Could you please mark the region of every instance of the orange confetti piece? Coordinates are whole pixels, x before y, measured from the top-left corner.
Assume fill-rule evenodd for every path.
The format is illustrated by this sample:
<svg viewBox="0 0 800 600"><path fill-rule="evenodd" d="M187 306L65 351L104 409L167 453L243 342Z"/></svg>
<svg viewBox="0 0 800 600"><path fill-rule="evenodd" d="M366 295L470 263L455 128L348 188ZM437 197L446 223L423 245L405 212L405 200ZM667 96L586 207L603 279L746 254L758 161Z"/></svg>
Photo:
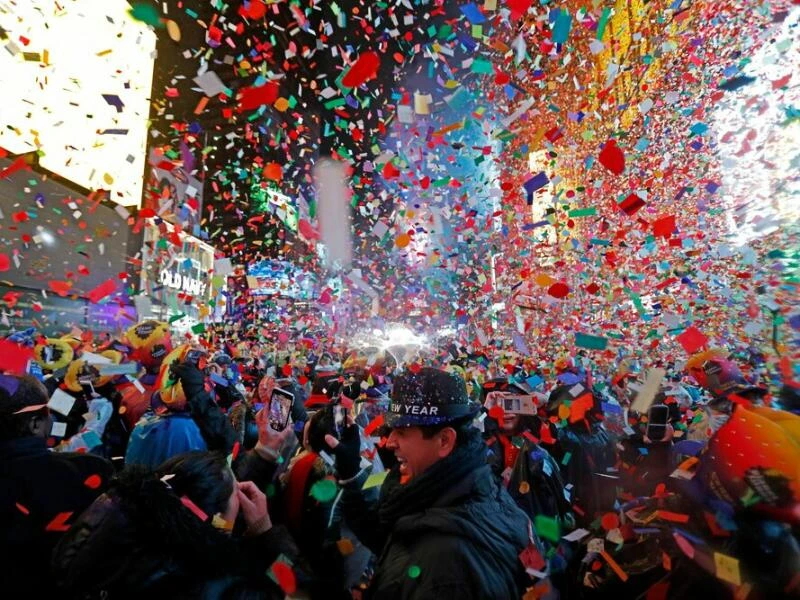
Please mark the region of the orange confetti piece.
<svg viewBox="0 0 800 600"><path fill-rule="evenodd" d="M604 550L599 553L606 561L611 568L624 583L628 580L628 576L625 572L615 560Z"/></svg>

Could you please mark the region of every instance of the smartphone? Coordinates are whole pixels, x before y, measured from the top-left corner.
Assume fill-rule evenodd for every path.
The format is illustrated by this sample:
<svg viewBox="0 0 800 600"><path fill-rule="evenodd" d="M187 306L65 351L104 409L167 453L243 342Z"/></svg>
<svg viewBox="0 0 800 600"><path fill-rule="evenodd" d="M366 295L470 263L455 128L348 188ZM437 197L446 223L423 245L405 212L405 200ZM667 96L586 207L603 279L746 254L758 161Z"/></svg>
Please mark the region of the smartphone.
<svg viewBox="0 0 800 600"><path fill-rule="evenodd" d="M666 405L660 404L650 406L648 413L648 421L646 431L646 436L652 441L660 441L665 437L669 414L669 409Z"/></svg>
<svg viewBox="0 0 800 600"><path fill-rule="evenodd" d="M288 424L294 400L294 394L280 388L274 388L272 392L268 417L270 427L275 431L280 432L284 430Z"/></svg>

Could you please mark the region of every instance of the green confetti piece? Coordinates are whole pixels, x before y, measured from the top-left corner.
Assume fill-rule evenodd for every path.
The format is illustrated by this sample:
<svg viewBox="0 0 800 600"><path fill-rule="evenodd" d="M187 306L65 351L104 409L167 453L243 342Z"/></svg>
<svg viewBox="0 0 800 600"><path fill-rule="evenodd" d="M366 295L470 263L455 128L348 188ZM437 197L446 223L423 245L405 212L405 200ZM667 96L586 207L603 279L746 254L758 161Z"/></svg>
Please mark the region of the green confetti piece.
<svg viewBox="0 0 800 600"><path fill-rule="evenodd" d="M602 40L607 23L611 14L611 8L604 8L598 23L596 39L598 40Z"/></svg>
<svg viewBox="0 0 800 600"><path fill-rule="evenodd" d="M205 332L205 324L203 323L199 323L191 327L192 334L193 333L198 335Z"/></svg>
<svg viewBox="0 0 800 600"><path fill-rule="evenodd" d="M413 579L415 579L419 577L421 573L421 569L420 567L416 565L412 565L408 570L408 576Z"/></svg>
<svg viewBox="0 0 800 600"><path fill-rule="evenodd" d="M608 340L604 337L591 335L578 332L575 335L575 345L578 347L600 350L605 350L608 345Z"/></svg>
<svg viewBox="0 0 800 600"><path fill-rule="evenodd" d="M312 487L310 491L311 496L318 501L323 503L328 502L334 499L337 493L337 487L335 482L329 479L323 479L323 480L316 482Z"/></svg>
<svg viewBox="0 0 800 600"><path fill-rule="evenodd" d="M537 515L534 520L534 527L538 535L541 537L554 542L559 542L561 537L560 530L560 526L557 520L543 515Z"/></svg>
<svg viewBox="0 0 800 600"><path fill-rule="evenodd" d="M163 28L164 26L161 20L161 16L156 8L152 5L148 3L140 3L135 5L128 11L130 16L135 20L142 22L157 28Z"/></svg>
<svg viewBox="0 0 800 600"><path fill-rule="evenodd" d="M590 208L578 209L573 209L568 212L568 216L572 218L581 217L593 216L597 214L597 207L588 207Z"/></svg>
<svg viewBox="0 0 800 600"><path fill-rule="evenodd" d="M171 324L186 317L187 316L183 313L178 313L178 314L171 316L168 321L170 325Z"/></svg>
<svg viewBox="0 0 800 600"><path fill-rule="evenodd" d="M568 464L571 458L572 454L571 452L566 452L561 462L562 465L565 466Z"/></svg>
<svg viewBox="0 0 800 600"><path fill-rule="evenodd" d="M480 57L473 60L471 67L471 71L475 73L482 74L490 74L494 73L492 63L488 60Z"/></svg>

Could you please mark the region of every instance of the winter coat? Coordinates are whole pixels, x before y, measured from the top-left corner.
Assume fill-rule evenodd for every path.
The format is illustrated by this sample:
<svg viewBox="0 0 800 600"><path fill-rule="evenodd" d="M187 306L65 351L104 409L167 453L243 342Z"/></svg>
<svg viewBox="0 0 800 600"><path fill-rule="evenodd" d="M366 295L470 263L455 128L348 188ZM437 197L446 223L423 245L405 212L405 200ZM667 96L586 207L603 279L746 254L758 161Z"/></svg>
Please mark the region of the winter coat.
<svg viewBox="0 0 800 600"><path fill-rule="evenodd" d="M185 526L186 515L181 516L175 512L185 510L176 498L166 499L164 490L154 490L152 486L164 486L157 480L144 484L127 470L120 477L129 477L128 481L117 481L84 512L54 550L51 568L63 598L220 598L283 598L283 594L266 575L280 555L296 561L298 553L286 530L278 525L254 538L234 538L212 529L209 524L199 528Z"/></svg>
<svg viewBox="0 0 800 600"><path fill-rule="evenodd" d="M8 598L19 597L23 590L29 594L34 587L45 597L51 588L46 567L49 563L52 549L69 526L85 508L89 506L107 485L113 473L112 463L94 454L56 453L47 450L44 438L26 437L0 443L0 549L4 562L0 574L0 588Z"/></svg>
<svg viewBox="0 0 800 600"><path fill-rule="evenodd" d="M345 517L355 533L378 557L375 574L366 597L383 600L404 599L456 600L521 598L526 578L519 555L533 539L528 519L494 478L485 461L485 446L476 430L474 437L405 485L399 483L399 470L392 470L384 483L378 501L361 490L364 474L345 486L342 500Z"/></svg>

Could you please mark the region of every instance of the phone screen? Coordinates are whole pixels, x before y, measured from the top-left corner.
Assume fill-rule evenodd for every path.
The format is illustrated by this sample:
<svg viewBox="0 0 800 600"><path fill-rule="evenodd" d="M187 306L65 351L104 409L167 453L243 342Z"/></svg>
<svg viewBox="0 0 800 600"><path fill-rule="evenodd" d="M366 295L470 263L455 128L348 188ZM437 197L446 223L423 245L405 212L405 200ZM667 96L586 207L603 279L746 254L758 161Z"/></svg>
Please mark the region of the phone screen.
<svg viewBox="0 0 800 600"><path fill-rule="evenodd" d="M280 432L286 428L291 414L291 410L294 400L294 396L291 392L278 388L274 388L271 397L269 413L268 417L270 426L274 430Z"/></svg>
<svg viewBox="0 0 800 600"><path fill-rule="evenodd" d="M668 407L664 405L654 405L650 407L648 414L648 422L646 432L647 437L653 441L659 441L664 438L666 431L666 426L668 421L669 411Z"/></svg>

